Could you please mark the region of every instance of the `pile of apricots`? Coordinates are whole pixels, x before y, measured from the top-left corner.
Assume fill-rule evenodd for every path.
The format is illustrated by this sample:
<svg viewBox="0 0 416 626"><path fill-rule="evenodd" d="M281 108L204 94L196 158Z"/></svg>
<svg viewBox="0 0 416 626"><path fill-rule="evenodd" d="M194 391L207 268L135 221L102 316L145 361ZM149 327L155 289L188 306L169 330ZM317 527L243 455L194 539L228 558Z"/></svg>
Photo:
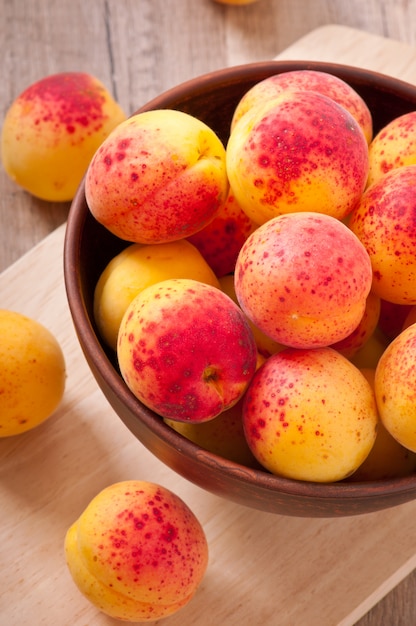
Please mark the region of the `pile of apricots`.
<svg viewBox="0 0 416 626"><path fill-rule="evenodd" d="M322 482L380 479L409 473L416 468L416 438L412 424L412 365L416 355L409 347L416 333L405 314L415 315L414 210L416 111L395 119L374 136L371 112L362 97L341 79L324 72L302 70L278 74L258 83L243 96L234 112L226 146L201 120L180 111L160 110L139 113L118 125L96 152L86 173L86 199L93 216L115 235L126 241L126 247L104 270L95 289L94 316L102 338L117 354L121 375L134 394L174 429L219 455L293 479Z"/></svg>
<svg viewBox="0 0 416 626"><path fill-rule="evenodd" d="M82 126L90 139L100 131L99 143L84 159L86 201L94 218L125 243L125 248L106 265L96 285L93 316L102 339L115 354L124 381L137 398L174 429L202 447L238 463L296 480L321 482L381 480L406 475L416 470L416 322L416 195L416 111L395 118L374 136L371 112L362 97L345 82L326 72L300 70L274 75L257 84L243 96L235 109L226 146L209 126L190 114L167 109L142 112L126 118L109 95L97 96L94 121L68 116L61 158L69 156ZM169 596L157 607L152 596L130 596L135 581L125 580L116 591L100 556L92 562L80 561L79 540L96 549L93 519L111 509L115 514L104 521L110 534L120 506L143 511L159 497L160 501L174 497L148 484L122 484L99 495L69 531L65 542L68 565L78 586L103 612L126 619L149 619L173 613L192 597L207 565L207 548L202 530L185 505L174 502L181 510L179 524L190 524L198 545L198 573L176 605ZM50 200L72 198L75 188L50 166L51 181L31 173L29 139L18 144L13 110L6 121L1 144L6 171L29 192ZM35 129L42 128L45 141L56 134L56 117L38 114ZM24 97L24 105L36 108L37 90ZM111 110L105 125L102 118L104 102ZM51 156L46 145L44 168Z"/></svg>

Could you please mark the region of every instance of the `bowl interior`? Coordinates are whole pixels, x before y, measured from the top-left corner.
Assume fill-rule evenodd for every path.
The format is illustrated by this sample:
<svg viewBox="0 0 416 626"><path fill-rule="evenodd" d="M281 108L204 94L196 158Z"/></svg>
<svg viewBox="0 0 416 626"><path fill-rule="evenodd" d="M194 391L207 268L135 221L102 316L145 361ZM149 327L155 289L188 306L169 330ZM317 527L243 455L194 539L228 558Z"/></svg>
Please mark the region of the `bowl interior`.
<svg viewBox="0 0 416 626"><path fill-rule="evenodd" d="M161 418L142 405L127 388L119 373L115 354L101 341L94 322L93 309L94 288L101 273L109 261L129 243L116 238L92 217L85 200L84 182L82 182L72 203L66 230L64 256L64 274L69 306L80 344L93 374L112 407L136 437L168 466L205 489L242 504L274 513L311 517L332 517L365 513L397 505L416 497L416 474L392 480L363 483L344 483L322 484L290 480L271 475L266 471L249 469L205 451L168 427ZM346 81L364 98L372 113L375 133L394 117L416 109L416 88L411 85L370 71L334 64L298 61L286 62L272 61L229 68L202 76L171 89L140 108L139 111L161 108L171 108L181 110L197 117L210 126L226 145L232 115L240 98L254 84L273 74L300 69L315 69L332 73Z"/></svg>

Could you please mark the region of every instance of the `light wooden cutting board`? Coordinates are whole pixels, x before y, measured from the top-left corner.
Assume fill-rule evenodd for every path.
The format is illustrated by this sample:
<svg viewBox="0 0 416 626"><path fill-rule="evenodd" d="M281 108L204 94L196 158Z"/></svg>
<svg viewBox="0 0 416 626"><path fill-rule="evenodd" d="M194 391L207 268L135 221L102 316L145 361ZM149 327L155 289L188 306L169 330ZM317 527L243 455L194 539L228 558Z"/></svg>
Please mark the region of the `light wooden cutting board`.
<svg viewBox="0 0 416 626"><path fill-rule="evenodd" d="M134 478L154 481L171 488L191 506L205 528L210 546L210 564L204 581L192 602L182 612L162 622L168 626L225 624L229 626L296 626L344 626L353 624L416 566L416 502L375 514L343 519L302 519L266 514L233 504L203 491L180 477L157 460L134 438L110 408L89 372L74 333L65 297L62 269L62 250L64 231L62 226L0 276L0 307L17 310L41 321L53 332L61 343L66 357L68 376L64 401L54 417L37 429L24 435L0 441L0 623L6 625L108 626L118 623L101 614L81 596L71 580L64 561L63 543L66 530L96 493L111 482ZM416 51L402 44L339 26L329 26L313 31L279 56L286 59L325 60L363 66L416 82Z"/></svg>

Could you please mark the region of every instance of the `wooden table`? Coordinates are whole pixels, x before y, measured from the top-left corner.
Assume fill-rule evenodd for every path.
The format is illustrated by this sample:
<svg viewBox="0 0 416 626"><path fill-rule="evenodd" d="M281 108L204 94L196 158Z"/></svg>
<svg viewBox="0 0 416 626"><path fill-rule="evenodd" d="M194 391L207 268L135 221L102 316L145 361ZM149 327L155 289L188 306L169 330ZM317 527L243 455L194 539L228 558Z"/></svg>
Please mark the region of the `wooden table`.
<svg viewBox="0 0 416 626"><path fill-rule="evenodd" d="M27 85L48 74L66 70L81 70L94 74L107 85L128 114L162 91L193 76L229 65L272 58L278 55L289 58L294 50L301 55L335 61L328 29L317 30L306 48L290 46L315 29L332 24L344 25L396 40L416 48L416 0L328 0L261 0L250 7L224 7L210 0L105 0L45 2L41 0L0 0L0 124L10 103ZM31 197L13 184L0 167L0 271L4 270L65 221L69 205L43 202ZM415 573L411 573L357 623L361 626L410 626L416 622ZM379 46L380 60L385 55L383 68L389 69L390 47L377 38L368 40L357 36L343 40L341 28L336 47L340 60L351 54L356 65L365 65L370 46ZM405 79L416 83L416 69L408 62L410 48L403 46L403 67L394 66ZM2 593L4 581L0 590L0 625L6 600ZM50 622L34 618L33 624ZM0 548L3 575L5 570Z"/></svg>

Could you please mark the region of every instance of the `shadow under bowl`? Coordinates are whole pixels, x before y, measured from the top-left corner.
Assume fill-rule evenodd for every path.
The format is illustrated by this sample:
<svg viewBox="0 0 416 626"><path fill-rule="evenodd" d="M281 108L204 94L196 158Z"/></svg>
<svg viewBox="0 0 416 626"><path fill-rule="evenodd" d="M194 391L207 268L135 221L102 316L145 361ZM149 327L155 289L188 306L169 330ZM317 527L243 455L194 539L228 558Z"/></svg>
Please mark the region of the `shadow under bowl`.
<svg viewBox="0 0 416 626"><path fill-rule="evenodd" d="M96 282L109 261L128 244L114 236L93 218L87 206L83 180L71 205L66 230L64 252L64 275L68 302L78 339L89 366L100 388L118 416L130 430L154 455L180 475L204 489L227 499L249 507L278 514L303 517L337 517L363 514L388 508L413 500L416 496L416 474L394 479L356 483L345 482L324 484L286 479L261 470L247 468L209 452L188 440L165 424L161 418L138 401L122 380L115 355L109 350L101 339L95 325L93 313L93 299ZM274 74L292 70L309 69L329 72L346 81L364 98L372 113L375 133L392 119L416 108L416 87L390 77L366 70L337 64L300 61L269 61L227 68L198 77L171 89L141 107L139 111L163 108L177 109L193 115L208 124L226 145L231 119L236 105L245 92L256 83Z"/></svg>

